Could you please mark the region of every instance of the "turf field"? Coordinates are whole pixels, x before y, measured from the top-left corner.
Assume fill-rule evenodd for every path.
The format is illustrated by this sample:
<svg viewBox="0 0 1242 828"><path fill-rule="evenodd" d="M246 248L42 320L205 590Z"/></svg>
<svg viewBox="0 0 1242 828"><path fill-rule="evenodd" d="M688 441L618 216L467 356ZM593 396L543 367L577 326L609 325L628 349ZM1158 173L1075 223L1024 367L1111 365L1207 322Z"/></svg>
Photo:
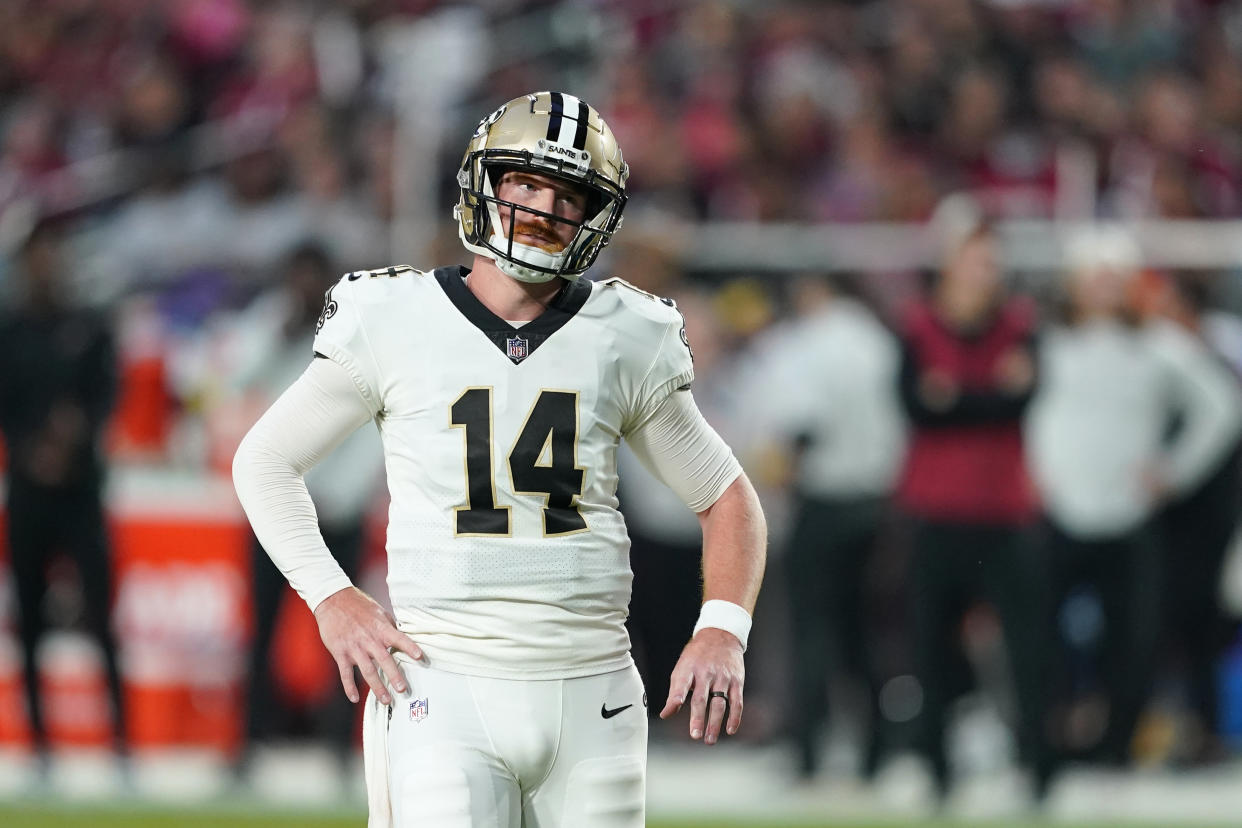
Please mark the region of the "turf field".
<svg viewBox="0 0 1242 828"><path fill-rule="evenodd" d="M7 828L296 828L365 828L365 817L358 813L323 815L259 809L249 813L233 808L200 809L112 808L85 808L0 804L0 826ZM730 822L714 819L710 821L675 821L651 820L647 828L911 828L1034 828L1055 823L1039 822L922 821L912 822ZM1073 823L1057 820L1055 828L1140 828L1138 823Z"/></svg>

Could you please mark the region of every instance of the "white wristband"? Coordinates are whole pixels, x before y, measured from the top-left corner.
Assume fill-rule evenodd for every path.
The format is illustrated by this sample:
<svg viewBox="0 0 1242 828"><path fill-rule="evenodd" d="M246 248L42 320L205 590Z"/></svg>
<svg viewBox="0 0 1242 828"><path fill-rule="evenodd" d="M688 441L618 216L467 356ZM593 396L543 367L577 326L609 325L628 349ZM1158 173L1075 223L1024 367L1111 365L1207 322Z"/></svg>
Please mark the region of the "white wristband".
<svg viewBox="0 0 1242 828"><path fill-rule="evenodd" d="M752 623L751 615L741 606L728 601L713 599L702 604L700 615L692 633L692 637L702 629L707 627L720 629L731 633L736 636L741 643L744 653L747 648L748 637Z"/></svg>

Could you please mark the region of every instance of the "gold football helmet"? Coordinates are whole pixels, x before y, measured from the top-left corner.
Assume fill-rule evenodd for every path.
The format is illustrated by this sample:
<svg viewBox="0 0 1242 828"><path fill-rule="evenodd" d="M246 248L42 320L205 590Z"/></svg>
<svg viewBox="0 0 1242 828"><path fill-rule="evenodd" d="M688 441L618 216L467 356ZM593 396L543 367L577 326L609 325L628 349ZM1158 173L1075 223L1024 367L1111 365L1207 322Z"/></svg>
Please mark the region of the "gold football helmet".
<svg viewBox="0 0 1242 828"><path fill-rule="evenodd" d="M511 100L480 122L470 141L457 176L461 197L454 209L462 242L469 250L495 260L500 271L522 282L546 282L557 276L574 281L591 266L619 226L626 201L625 185L629 172L612 132L593 107L567 93L542 91ZM502 173L514 169L562 178L584 189L588 196L585 217L576 224L576 234L565 248L555 253L514 241L514 221L504 227L498 206L507 203L513 215L519 209L563 224L566 219L499 200L495 192Z"/></svg>

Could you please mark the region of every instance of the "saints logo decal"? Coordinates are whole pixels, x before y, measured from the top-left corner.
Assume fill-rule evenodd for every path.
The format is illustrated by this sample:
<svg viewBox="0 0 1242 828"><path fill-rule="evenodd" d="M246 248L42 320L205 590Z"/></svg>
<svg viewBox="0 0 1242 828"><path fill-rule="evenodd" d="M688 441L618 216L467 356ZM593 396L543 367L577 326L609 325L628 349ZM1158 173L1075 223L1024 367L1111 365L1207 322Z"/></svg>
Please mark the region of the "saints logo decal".
<svg viewBox="0 0 1242 828"><path fill-rule="evenodd" d="M325 304L316 324L316 333L319 333L326 321L336 314L338 309L338 305L332 297L332 294L335 284L325 292Z"/></svg>

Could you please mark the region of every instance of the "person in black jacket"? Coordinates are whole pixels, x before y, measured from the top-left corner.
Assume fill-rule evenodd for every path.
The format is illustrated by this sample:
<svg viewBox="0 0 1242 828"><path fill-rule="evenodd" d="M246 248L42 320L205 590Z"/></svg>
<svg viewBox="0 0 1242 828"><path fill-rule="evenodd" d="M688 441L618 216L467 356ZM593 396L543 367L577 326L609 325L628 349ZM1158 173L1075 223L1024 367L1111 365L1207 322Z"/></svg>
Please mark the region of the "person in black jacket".
<svg viewBox="0 0 1242 828"><path fill-rule="evenodd" d="M99 639L113 707L117 750L124 750L122 695L115 642L110 624L110 572L109 549L101 493L105 470L100 442L114 398L116 376L113 338L104 319L94 313L73 307L68 299L59 233L54 225L45 221L37 225L23 244L16 267L18 300L0 319L0 429L8 448L7 503L9 555L17 594L25 685L32 735L41 754L47 750L47 733L38 687L36 648L48 625L42 609L49 585L48 568L57 553L66 553L78 569L83 601L83 626Z"/></svg>
<svg viewBox="0 0 1242 828"><path fill-rule="evenodd" d="M1237 435L1212 465L1215 470L1194 489L1167 503L1160 517L1166 578L1163 621L1164 648L1180 668L1187 687L1187 703L1197 731L1191 731L1181 758L1195 764L1223 761L1229 754L1220 737L1219 704L1216 673L1222 652L1237 633L1238 623L1221 608L1220 592L1225 560L1239 524L1238 504L1242 493L1242 435ZM1213 306L1210 281L1182 274L1170 281L1171 295L1166 314L1204 343L1214 356L1228 366L1235 380L1242 378L1242 318Z"/></svg>

